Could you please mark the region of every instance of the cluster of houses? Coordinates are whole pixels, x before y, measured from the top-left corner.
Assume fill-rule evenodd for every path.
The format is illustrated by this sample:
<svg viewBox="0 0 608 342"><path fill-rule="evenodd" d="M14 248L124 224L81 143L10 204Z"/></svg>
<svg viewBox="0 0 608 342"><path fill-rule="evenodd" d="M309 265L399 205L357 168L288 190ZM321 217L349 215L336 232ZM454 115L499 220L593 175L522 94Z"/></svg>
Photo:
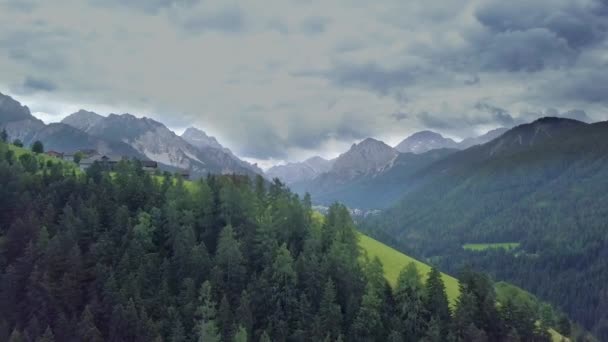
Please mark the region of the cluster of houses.
<svg viewBox="0 0 608 342"><path fill-rule="evenodd" d="M97 162L105 169L112 171L121 160L128 160L129 158L124 156L122 157L116 157L99 154L96 150L83 150L72 153L63 153L51 150L46 152L47 155L64 160L65 161L76 162L81 170L84 171ZM140 160L143 170L152 174L156 173L158 169L158 164L156 161L146 160ZM177 172L185 179L189 179L189 172L186 170L181 170Z"/></svg>

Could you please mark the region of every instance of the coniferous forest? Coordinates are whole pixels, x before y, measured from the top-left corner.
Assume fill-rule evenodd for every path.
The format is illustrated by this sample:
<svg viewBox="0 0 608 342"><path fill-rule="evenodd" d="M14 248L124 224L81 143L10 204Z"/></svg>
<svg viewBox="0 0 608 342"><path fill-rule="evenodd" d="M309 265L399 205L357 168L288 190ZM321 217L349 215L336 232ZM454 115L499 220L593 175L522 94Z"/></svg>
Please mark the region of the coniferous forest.
<svg viewBox="0 0 608 342"><path fill-rule="evenodd" d="M547 328L529 308L514 301L497 303L493 283L484 275L466 271L461 274L461 295L455 305L450 305L437 268L424 280L413 264L404 267L394 288L388 285L379 260L365 260L358 246L355 227L346 208L336 203L324 218L312 211L309 197L299 198L278 181L270 182L238 176L211 176L191 183L167 174L154 176L144 172L138 162L121 161L111 174L96 163L83 174L70 165L0 144L0 341L421 341L549 341Z"/></svg>

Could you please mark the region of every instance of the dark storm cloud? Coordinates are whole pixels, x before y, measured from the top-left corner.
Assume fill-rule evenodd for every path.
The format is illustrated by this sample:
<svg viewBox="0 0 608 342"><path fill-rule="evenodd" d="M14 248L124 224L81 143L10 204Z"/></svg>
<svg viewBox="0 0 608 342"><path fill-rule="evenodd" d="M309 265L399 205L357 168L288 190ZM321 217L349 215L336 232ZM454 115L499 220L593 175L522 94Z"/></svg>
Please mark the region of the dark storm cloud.
<svg viewBox="0 0 608 342"><path fill-rule="evenodd" d="M502 32L495 35L488 41L480 42L479 47L483 47L478 52L478 62L481 69L489 71L503 71L516 72L521 71L534 72L542 70L548 67L558 68L566 66L572 63L576 55L572 49L568 46L564 40L558 37L551 31L541 28L536 28L525 31L514 31Z"/></svg>
<svg viewBox="0 0 608 342"><path fill-rule="evenodd" d="M0 35L0 47L8 57L18 63L25 64L33 68L54 71L67 68L68 61L67 50L79 41L78 35L72 32L63 29L49 28L43 23L39 23L26 29L21 29L11 30Z"/></svg>
<svg viewBox="0 0 608 342"><path fill-rule="evenodd" d="M574 67L582 53L596 48L606 41L608 29L608 19L603 13L603 8L598 1L575 2L562 0L546 0L532 1L522 0L506 1L493 0L480 3L474 11L474 19L479 23L479 27L462 28L460 32L465 44L454 46L422 45L414 52L432 60L436 64L458 72L538 72L547 69L561 69Z"/></svg>
<svg viewBox="0 0 608 342"><path fill-rule="evenodd" d="M58 88L56 84L49 80L31 77L27 76L21 86L21 91L24 93L33 93L42 91L45 92L52 92Z"/></svg>
<svg viewBox="0 0 608 342"><path fill-rule="evenodd" d="M183 7L187 8L193 6L201 0L89 0L92 4L100 6L120 6L140 10L151 13L156 13L163 9L179 7Z"/></svg>
<svg viewBox="0 0 608 342"><path fill-rule="evenodd" d="M589 117L584 110L577 109L573 109L562 113L559 116L561 117L573 119L585 122L589 122L588 123L592 121Z"/></svg>
<svg viewBox="0 0 608 342"><path fill-rule="evenodd" d="M394 119L396 121L401 121L408 118L410 116L406 113L400 112L397 112L390 114L390 117Z"/></svg>
<svg viewBox="0 0 608 342"><path fill-rule="evenodd" d="M236 7L226 7L218 10L208 11L196 11L192 13L183 13L173 17L173 21L188 31L194 32L215 31L229 32L231 33L240 32L245 29L244 14L240 8Z"/></svg>
<svg viewBox="0 0 608 342"><path fill-rule="evenodd" d="M318 16L311 16L313 17L308 17L301 23L301 28L304 33L311 34L316 34L323 33L326 29L327 25L330 23L330 19L326 17Z"/></svg>
<svg viewBox="0 0 608 342"><path fill-rule="evenodd" d="M496 106L491 105L487 103L480 102L475 105L475 109L489 114L489 117L482 117L479 121L473 123L496 123L502 126L510 126L516 123L516 121L507 110Z"/></svg>
<svg viewBox="0 0 608 342"><path fill-rule="evenodd" d="M587 103L608 105L608 64L602 68L600 67L596 70L573 73L564 78L561 82L549 81L542 84L532 95L541 98L546 101L550 102L573 101L581 103Z"/></svg>
<svg viewBox="0 0 608 342"><path fill-rule="evenodd" d="M602 4L598 1L588 4L580 5L574 2L550 0L529 1L525 0L505 1L494 0L485 3L478 7L475 14L478 21L493 32L500 33L518 31L523 32L534 29L546 29L552 32L558 37L564 39L571 48L577 49L587 45L596 43L605 39L606 29L605 18L602 18L601 10L597 11L597 6Z"/></svg>
<svg viewBox="0 0 608 342"><path fill-rule="evenodd" d="M511 127L522 122L520 118L516 119L505 109L484 102L480 102L474 105L474 111L464 114L460 114L457 120L454 119L453 115L442 113L430 113L426 111L417 114L416 117L423 126L430 129L445 130L455 130L470 129L479 125L489 125L499 127Z"/></svg>
<svg viewBox="0 0 608 342"><path fill-rule="evenodd" d="M388 95L394 90L414 85L417 80L427 73L421 69L416 67L389 68L383 67L375 63L368 63L364 64L337 64L323 75L338 86L361 88L383 96Z"/></svg>

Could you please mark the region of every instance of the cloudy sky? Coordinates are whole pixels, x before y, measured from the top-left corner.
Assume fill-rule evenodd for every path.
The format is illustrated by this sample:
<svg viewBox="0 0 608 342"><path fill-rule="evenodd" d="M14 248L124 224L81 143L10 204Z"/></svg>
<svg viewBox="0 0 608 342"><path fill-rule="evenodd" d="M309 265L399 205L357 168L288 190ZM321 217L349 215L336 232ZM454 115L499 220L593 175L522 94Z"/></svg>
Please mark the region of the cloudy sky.
<svg viewBox="0 0 608 342"><path fill-rule="evenodd" d="M401 0L365 1L266 0L262 1L160 0L0 0L0 91L14 96L47 122L56 121L82 107L102 114L128 112L157 119L178 132L192 125L207 131L241 156L266 165L276 161L301 159L316 154L330 157L369 135L394 144L417 130L430 129L458 139L501 126L509 126L545 115L562 115L591 121L608 119L608 0L510 0L467 1L445 0L405 1Z"/></svg>

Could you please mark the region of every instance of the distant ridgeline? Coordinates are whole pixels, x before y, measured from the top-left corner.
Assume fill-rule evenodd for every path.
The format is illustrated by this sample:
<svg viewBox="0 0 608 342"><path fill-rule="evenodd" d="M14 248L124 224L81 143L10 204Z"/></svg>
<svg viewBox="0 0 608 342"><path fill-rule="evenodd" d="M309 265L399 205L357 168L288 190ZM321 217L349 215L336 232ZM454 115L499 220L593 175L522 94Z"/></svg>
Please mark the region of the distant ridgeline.
<svg viewBox="0 0 608 342"><path fill-rule="evenodd" d="M447 272L454 272L465 265L491 274L494 278L516 284L560 308L602 340L608 340L608 297L606 291L608 280L608 144L608 122L589 124L567 119L545 118L514 128L491 142L454 153L418 171L416 186L408 191L394 207L378 215L368 217L362 227L366 232L414 256L437 263Z"/></svg>
<svg viewBox="0 0 608 342"><path fill-rule="evenodd" d="M193 183L180 178L151 176L137 162L120 161L111 174L96 166L78 173L73 163L0 144L0 341L391 341L550 341L546 322L522 300L501 300L498 306L493 283L484 275L466 271L460 278L459 297L451 308L441 275L435 268L424 279L414 265L404 267L392 287L388 284L381 261L363 256L355 227L345 206L332 205L323 219L313 212L309 196L302 198L289 192L279 181L269 185L260 176L253 180L244 176L210 176Z"/></svg>

